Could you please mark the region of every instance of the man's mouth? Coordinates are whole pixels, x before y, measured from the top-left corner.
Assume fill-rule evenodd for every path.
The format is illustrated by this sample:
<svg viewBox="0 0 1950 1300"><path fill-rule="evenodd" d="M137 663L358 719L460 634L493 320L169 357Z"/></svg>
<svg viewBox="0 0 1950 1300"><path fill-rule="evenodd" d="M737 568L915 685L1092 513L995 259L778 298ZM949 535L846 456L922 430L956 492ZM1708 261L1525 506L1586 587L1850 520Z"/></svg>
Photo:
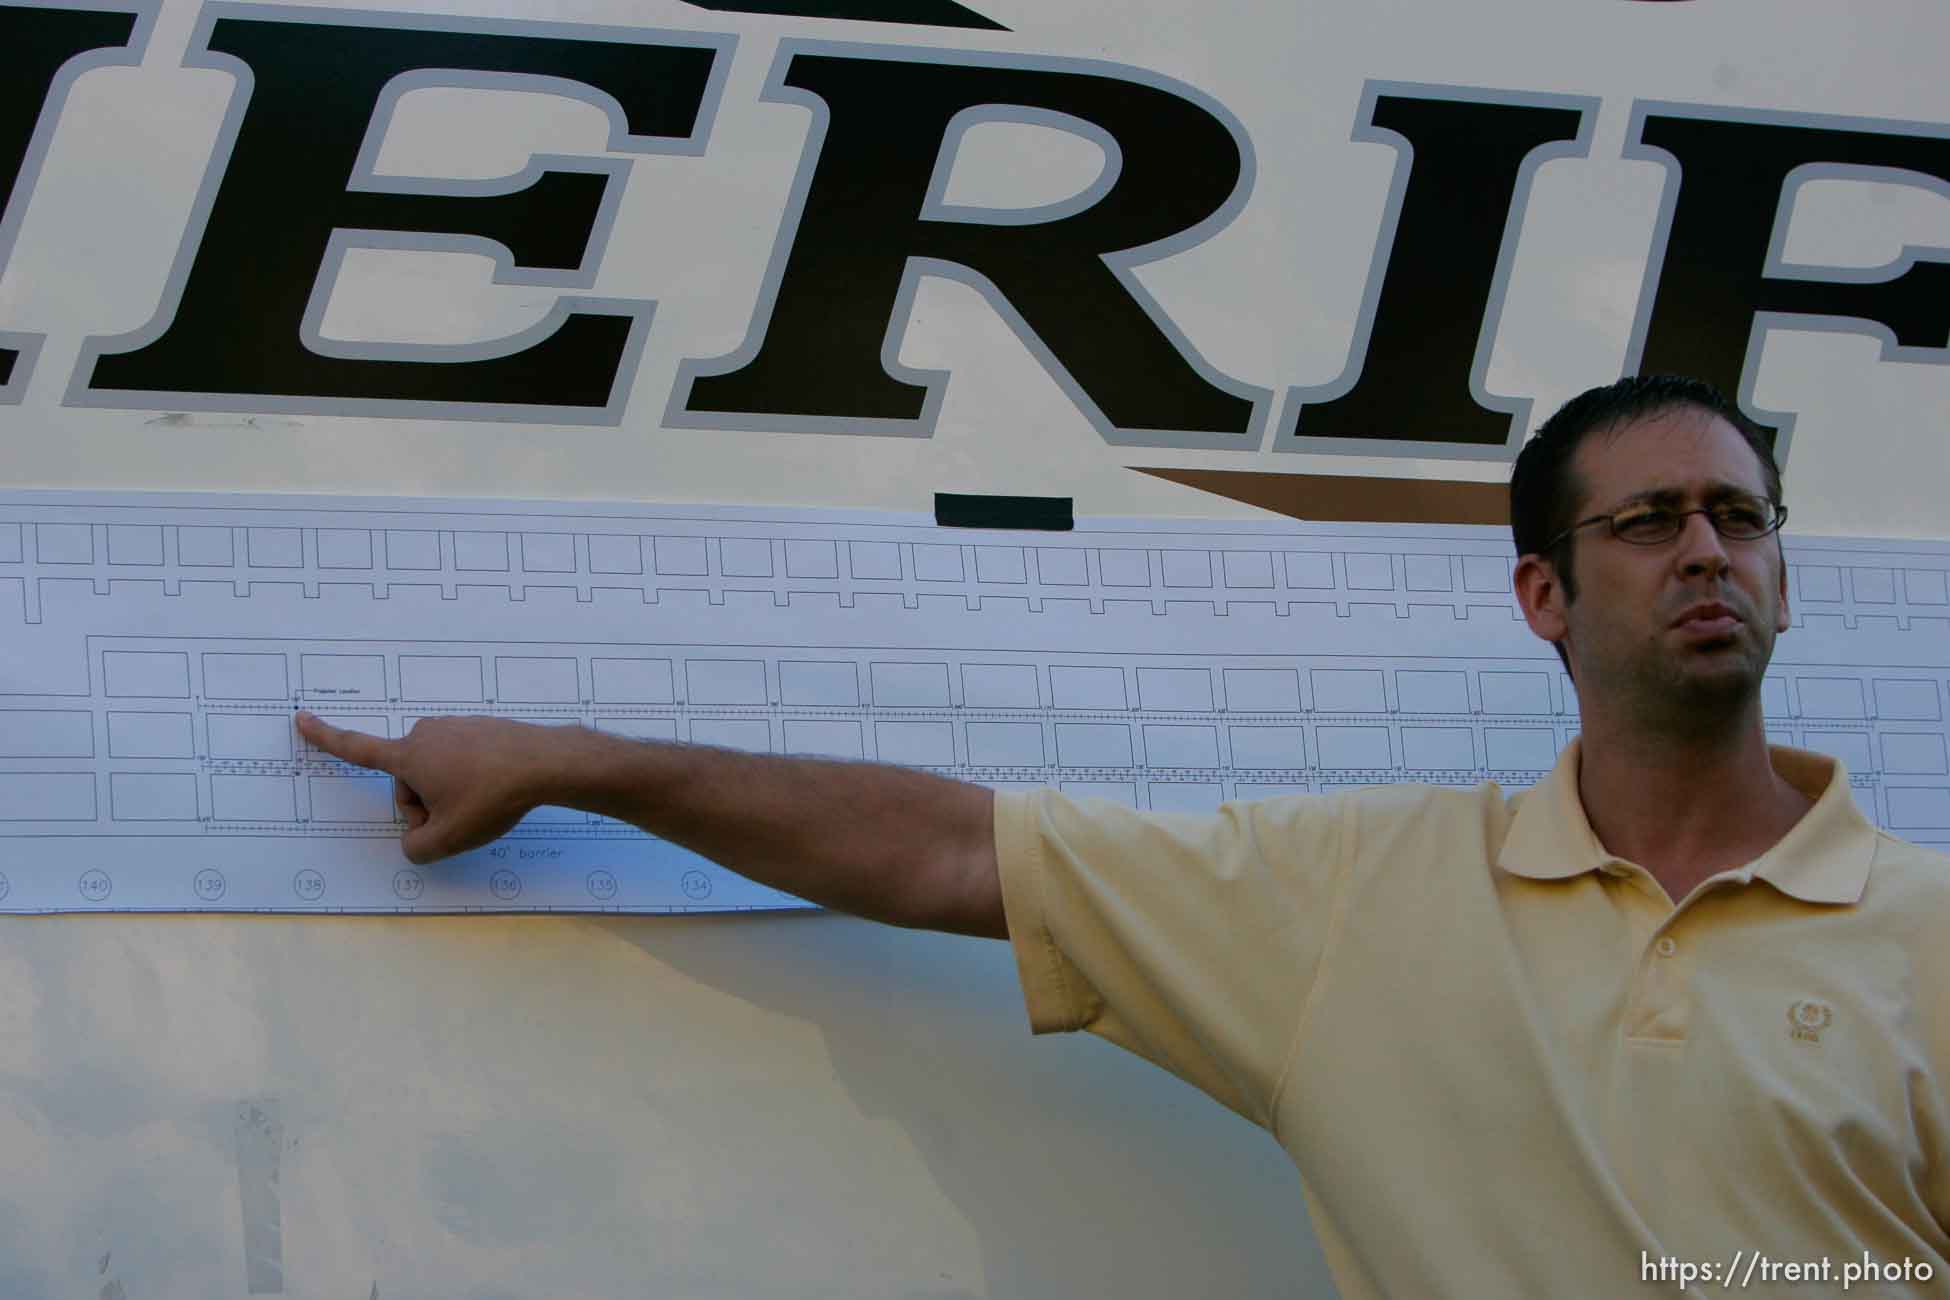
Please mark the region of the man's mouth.
<svg viewBox="0 0 1950 1300"><path fill-rule="evenodd" d="M1731 636L1744 622L1729 606L1716 602L1706 602L1689 607L1673 622L1672 627L1688 634L1704 638Z"/></svg>

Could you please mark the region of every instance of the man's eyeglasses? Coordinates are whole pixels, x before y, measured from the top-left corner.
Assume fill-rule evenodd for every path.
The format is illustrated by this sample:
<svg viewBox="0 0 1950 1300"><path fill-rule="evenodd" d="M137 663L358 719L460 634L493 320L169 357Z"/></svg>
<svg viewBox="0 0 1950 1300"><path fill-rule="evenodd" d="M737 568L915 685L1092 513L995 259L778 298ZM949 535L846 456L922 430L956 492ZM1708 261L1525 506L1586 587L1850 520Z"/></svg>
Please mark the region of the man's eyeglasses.
<svg viewBox="0 0 1950 1300"><path fill-rule="evenodd" d="M1598 523L1608 524L1614 537L1633 545L1649 546L1668 542L1679 536L1688 517L1703 513L1718 534L1725 539L1745 541L1757 540L1781 529L1787 516L1786 507L1762 497L1739 496L1723 499L1711 505L1688 510L1677 510L1649 504L1634 504L1616 512L1591 516L1568 527L1543 546L1540 553L1550 552L1577 531Z"/></svg>

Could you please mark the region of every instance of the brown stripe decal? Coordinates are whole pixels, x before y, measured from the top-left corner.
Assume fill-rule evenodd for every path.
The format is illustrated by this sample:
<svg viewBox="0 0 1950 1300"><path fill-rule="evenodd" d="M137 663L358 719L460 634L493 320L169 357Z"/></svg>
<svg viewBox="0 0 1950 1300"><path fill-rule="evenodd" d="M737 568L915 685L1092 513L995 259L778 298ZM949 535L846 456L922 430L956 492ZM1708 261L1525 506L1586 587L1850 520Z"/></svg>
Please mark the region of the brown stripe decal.
<svg viewBox="0 0 1950 1300"><path fill-rule="evenodd" d="M1299 519L1326 522L1390 522L1508 525L1507 487L1504 483L1333 475L1302 475L1247 471L1132 467L1135 471Z"/></svg>

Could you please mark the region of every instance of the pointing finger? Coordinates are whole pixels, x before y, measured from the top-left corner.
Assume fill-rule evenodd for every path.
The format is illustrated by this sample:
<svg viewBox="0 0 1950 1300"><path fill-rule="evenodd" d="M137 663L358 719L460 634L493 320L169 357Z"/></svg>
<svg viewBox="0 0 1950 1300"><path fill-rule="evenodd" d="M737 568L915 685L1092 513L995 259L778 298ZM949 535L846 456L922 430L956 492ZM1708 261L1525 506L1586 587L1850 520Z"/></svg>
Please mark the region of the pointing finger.
<svg viewBox="0 0 1950 1300"><path fill-rule="evenodd" d="M427 823L430 817L430 812L418 794L400 778L394 778L395 803L408 830L416 830Z"/></svg>
<svg viewBox="0 0 1950 1300"><path fill-rule="evenodd" d="M434 827L425 816L416 824L412 824L402 838L401 843L402 851L409 861L417 865L428 865L450 855L452 850L446 843L445 827Z"/></svg>
<svg viewBox="0 0 1950 1300"><path fill-rule="evenodd" d="M359 766L396 774L397 743L385 739L332 726L308 711L299 711L296 716L297 729L307 742L328 754Z"/></svg>

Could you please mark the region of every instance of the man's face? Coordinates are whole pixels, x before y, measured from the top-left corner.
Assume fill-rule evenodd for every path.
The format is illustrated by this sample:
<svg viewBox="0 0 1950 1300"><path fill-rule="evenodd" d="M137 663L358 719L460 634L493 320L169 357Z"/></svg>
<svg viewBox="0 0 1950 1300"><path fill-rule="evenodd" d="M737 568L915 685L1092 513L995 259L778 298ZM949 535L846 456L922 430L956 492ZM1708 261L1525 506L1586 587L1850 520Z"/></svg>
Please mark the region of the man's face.
<svg viewBox="0 0 1950 1300"><path fill-rule="evenodd" d="M1582 701L1682 729L1705 728L1753 704L1776 637L1789 623L1784 567L1776 535L1745 541L1722 538L1705 515L1687 516L1678 537L1653 545L1630 545L1599 523L1579 531L1572 551L1578 599L1568 602L1546 566L1534 566L1529 578L1519 575L1532 628L1565 646ZM1735 495L1765 498L1767 490L1758 459L1736 430L1720 417L1683 406L1589 438L1573 457L1574 481L1583 490L1573 520L1645 503L1676 512L1706 507Z"/></svg>

